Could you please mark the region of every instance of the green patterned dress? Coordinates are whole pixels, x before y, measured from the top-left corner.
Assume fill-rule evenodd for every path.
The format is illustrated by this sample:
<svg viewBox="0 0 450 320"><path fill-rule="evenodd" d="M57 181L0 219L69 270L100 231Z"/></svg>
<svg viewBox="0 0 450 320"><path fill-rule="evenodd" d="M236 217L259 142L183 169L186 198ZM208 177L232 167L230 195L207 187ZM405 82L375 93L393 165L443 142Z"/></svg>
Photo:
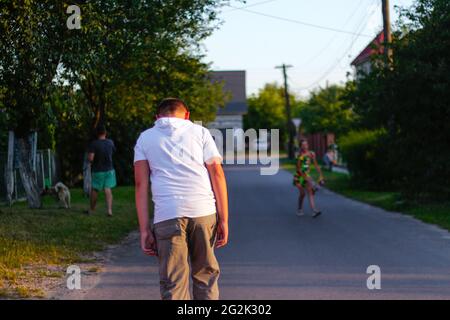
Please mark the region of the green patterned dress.
<svg viewBox="0 0 450 320"><path fill-rule="evenodd" d="M295 186L300 185L304 188L306 187L307 179L305 178L309 177L309 175L311 167L312 160L314 156L314 152L310 152L307 154L300 154L297 159L297 161L300 161L300 168L301 172L298 171L295 173L293 183Z"/></svg>

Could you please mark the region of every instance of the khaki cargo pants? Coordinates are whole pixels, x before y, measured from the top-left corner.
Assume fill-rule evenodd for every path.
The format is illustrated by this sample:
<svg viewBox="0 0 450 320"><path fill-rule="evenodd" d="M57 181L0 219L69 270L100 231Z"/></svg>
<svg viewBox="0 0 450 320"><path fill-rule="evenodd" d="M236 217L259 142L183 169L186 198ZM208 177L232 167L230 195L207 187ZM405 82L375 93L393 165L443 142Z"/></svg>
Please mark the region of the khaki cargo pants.
<svg viewBox="0 0 450 320"><path fill-rule="evenodd" d="M187 300L191 299L189 287L190 268L193 285L193 298L196 300L216 300L219 298L218 281L220 271L218 263L214 254L215 239L217 219L215 214L197 218L181 218L168 220L155 224L153 228L157 243L159 263L160 287L161 296L163 300Z"/></svg>

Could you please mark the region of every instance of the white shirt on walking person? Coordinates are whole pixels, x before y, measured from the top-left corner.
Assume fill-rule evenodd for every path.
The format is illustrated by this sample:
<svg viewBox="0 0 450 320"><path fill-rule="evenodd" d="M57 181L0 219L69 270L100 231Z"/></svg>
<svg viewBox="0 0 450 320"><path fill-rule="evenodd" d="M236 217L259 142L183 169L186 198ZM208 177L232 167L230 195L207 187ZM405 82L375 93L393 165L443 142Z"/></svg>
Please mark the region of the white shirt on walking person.
<svg viewBox="0 0 450 320"><path fill-rule="evenodd" d="M172 117L164 117L158 119L153 127L141 133L134 149L134 162L147 160L150 167L151 188L153 200L155 206L154 217L154 223L177 218L186 217L193 218L205 216L216 213L216 203L209 176L205 163L214 158L222 158L210 133L207 129L188 120Z"/></svg>

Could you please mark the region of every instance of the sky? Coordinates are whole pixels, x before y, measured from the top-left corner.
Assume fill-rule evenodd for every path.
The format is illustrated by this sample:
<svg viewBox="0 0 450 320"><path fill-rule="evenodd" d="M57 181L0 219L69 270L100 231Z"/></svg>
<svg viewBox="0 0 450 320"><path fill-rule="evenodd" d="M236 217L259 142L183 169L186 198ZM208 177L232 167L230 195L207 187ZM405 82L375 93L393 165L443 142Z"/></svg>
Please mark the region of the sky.
<svg viewBox="0 0 450 320"><path fill-rule="evenodd" d="M288 84L291 92L300 97L307 97L311 90L329 84L342 83L346 81L348 71L353 74L350 63L370 42L382 28L381 0L248 0L244 3L234 0L222 9L219 17L223 23L203 44L206 56L204 61L210 63L212 70L247 70L247 96L256 93L267 83L277 82L281 84L283 80L281 70L274 68L284 63L294 66L288 70ZM414 0L390 0L392 25L399 18L395 6L410 6Z"/></svg>

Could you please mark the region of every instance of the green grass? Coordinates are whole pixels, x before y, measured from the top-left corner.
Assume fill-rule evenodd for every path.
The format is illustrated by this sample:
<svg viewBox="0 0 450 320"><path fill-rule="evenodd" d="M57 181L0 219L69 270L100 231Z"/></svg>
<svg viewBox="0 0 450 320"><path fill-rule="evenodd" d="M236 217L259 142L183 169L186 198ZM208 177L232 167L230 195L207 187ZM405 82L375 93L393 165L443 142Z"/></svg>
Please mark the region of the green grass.
<svg viewBox="0 0 450 320"><path fill-rule="evenodd" d="M326 188L350 198L376 206L391 211L395 211L410 215L424 222L437 225L450 231L450 202L430 203L414 203L410 201L405 201L399 192L391 191L375 191L353 184L349 175L333 172L323 171L324 177L326 181ZM282 159L281 164L283 168L293 173L295 172L295 161L291 161L286 159ZM314 170L311 175L317 180L317 172Z"/></svg>
<svg viewBox="0 0 450 320"><path fill-rule="evenodd" d="M137 227L137 219L134 207L134 187L119 187L114 190L113 218L107 218L103 193L99 198L97 212L89 217L82 212L88 208L88 200L82 196L82 191L78 189L71 190L72 198L72 209L59 209L53 197L44 197L44 209L28 209L26 203L17 203L12 208L2 207L0 213L0 296L33 297L43 296L43 289L36 285L44 278L64 277L64 267L73 263L86 261L88 254L105 248L106 245L116 243Z"/></svg>

